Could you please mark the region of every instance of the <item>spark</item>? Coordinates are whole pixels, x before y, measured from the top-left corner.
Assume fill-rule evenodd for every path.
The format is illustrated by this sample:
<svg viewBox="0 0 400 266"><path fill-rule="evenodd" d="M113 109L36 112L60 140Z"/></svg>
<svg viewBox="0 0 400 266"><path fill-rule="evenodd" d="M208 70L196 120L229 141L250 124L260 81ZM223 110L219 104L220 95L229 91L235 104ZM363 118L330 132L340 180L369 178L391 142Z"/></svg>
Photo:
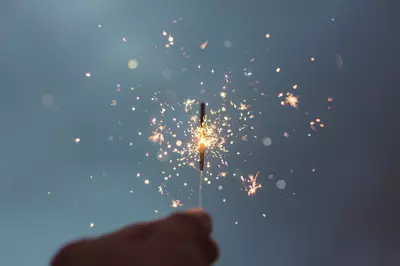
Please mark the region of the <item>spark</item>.
<svg viewBox="0 0 400 266"><path fill-rule="evenodd" d="M240 103L240 107L238 107L238 110L246 110L250 107L249 106L243 103Z"/></svg>
<svg viewBox="0 0 400 266"><path fill-rule="evenodd" d="M149 139L151 141L154 143L159 143L161 145L164 141L164 136L163 134L156 131L153 131L153 135L150 136Z"/></svg>
<svg viewBox="0 0 400 266"><path fill-rule="evenodd" d="M162 133L165 127L166 126L159 125L152 133L152 135L148 138L151 142L155 143L159 143L160 145L165 142L163 141L165 140L164 137L163 133ZM154 119L153 121L155 121Z"/></svg>
<svg viewBox="0 0 400 266"><path fill-rule="evenodd" d="M199 157L199 145L204 144L207 148L207 152L213 157L222 159L222 154L228 152L226 145L226 140L231 134L227 132L230 128L230 124L222 118L220 110L216 111L210 110L210 116L206 116L205 119L203 128L199 127L199 118L194 115L191 116L188 122L189 123L187 133L190 137L188 142L186 145L182 145L182 147L176 151L182 156L181 160L185 160L189 164L196 161ZM226 132L229 135L225 135Z"/></svg>
<svg viewBox="0 0 400 266"><path fill-rule="evenodd" d="M316 131L316 126L318 126L318 125L322 128L326 127L325 126L325 124L323 124L320 118L316 118L315 121L310 121L310 128L315 131Z"/></svg>
<svg viewBox="0 0 400 266"><path fill-rule="evenodd" d="M203 51L207 46L208 44L208 41L206 41L202 43L200 47Z"/></svg>
<svg viewBox="0 0 400 266"><path fill-rule="evenodd" d="M294 94L288 93L286 99L285 98L285 103L289 105L294 108L297 108L298 106L299 101L297 96L292 95Z"/></svg>
<svg viewBox="0 0 400 266"><path fill-rule="evenodd" d="M232 117L228 115L226 105L222 104L216 108L210 109L204 121L203 128L199 126L200 122L197 110L192 110L192 105L198 101L194 99L187 99L176 106L173 106L166 102L160 100L156 92L150 100L155 104L159 105L161 112L158 114L165 119L170 119L172 114L172 123L174 126L167 122L160 121L155 117L152 119L151 124L153 128L152 135L148 138L155 143L159 143L164 151L170 151L170 156L169 163L172 164L177 177L179 175L178 168L189 167L199 170L197 167L198 160L200 156L200 145L204 144L206 151L205 155L207 163L204 168L204 177L210 177L215 176L212 171L217 167L219 172L224 170L223 168L229 166L225 158L229 152L228 146L237 143L232 139L242 137L235 134L230 123ZM182 121L175 118L174 113L180 111L187 113L187 118ZM244 113L239 118L248 116ZM210 179L205 183L211 183ZM244 103L243 108L244 110L246 105ZM162 128L159 127L162 123ZM177 145L170 145L173 143Z"/></svg>
<svg viewBox="0 0 400 266"><path fill-rule="evenodd" d="M175 208L183 206L183 204L179 201L181 200L172 200L172 202L171 207Z"/></svg>
<svg viewBox="0 0 400 266"><path fill-rule="evenodd" d="M193 99L188 99L184 101L185 111L186 112L190 111L191 109L192 111L192 107L195 102L195 100Z"/></svg>
<svg viewBox="0 0 400 266"><path fill-rule="evenodd" d="M139 64L138 60L135 58L134 58L128 61L128 68L133 70L137 68Z"/></svg>
<svg viewBox="0 0 400 266"><path fill-rule="evenodd" d="M246 179L242 176L241 175L241 180L244 186L245 190L246 192L247 190L248 196L250 196L255 195L258 189L262 187L261 184L257 183L257 179L260 173L261 172L257 172L256 175L249 174L248 177L248 179Z"/></svg>

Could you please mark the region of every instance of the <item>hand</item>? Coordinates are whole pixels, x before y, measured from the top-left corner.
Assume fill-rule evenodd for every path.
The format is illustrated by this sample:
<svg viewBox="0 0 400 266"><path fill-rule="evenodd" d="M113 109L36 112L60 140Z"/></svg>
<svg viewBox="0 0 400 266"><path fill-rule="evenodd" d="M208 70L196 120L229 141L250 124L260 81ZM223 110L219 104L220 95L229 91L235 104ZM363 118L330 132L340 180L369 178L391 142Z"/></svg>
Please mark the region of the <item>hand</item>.
<svg viewBox="0 0 400 266"><path fill-rule="evenodd" d="M98 238L81 240L63 247L52 260L51 266L207 266L212 264L219 256L219 251L217 246L211 237L212 228L211 219L208 214L199 209L196 209L185 212L176 213L157 221L138 223L127 227L107 235L102 236Z"/></svg>

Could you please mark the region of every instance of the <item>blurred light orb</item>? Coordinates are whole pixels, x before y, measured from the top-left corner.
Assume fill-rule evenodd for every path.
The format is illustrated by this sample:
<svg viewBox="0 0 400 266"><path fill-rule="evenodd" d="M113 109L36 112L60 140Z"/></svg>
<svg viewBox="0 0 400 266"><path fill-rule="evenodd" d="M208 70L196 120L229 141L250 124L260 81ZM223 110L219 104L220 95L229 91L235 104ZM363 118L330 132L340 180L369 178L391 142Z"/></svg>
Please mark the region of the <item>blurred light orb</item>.
<svg viewBox="0 0 400 266"><path fill-rule="evenodd" d="M343 66L344 62L344 61L342 56L338 53L336 55L336 64L339 71Z"/></svg>
<svg viewBox="0 0 400 266"><path fill-rule="evenodd" d="M263 145L268 146L269 146L273 143L272 142L271 138L267 137L264 137L262 140Z"/></svg>
<svg viewBox="0 0 400 266"><path fill-rule="evenodd" d="M224 47L229 49L230 48L232 47L232 43L228 40L225 40L224 43Z"/></svg>
<svg viewBox="0 0 400 266"><path fill-rule="evenodd" d="M167 68L161 71L163 72L161 73L163 78L168 79L170 79L172 76L172 71L169 69Z"/></svg>
<svg viewBox="0 0 400 266"><path fill-rule="evenodd" d="M137 60L137 59L134 58L128 61L128 68L134 70L132 69L136 69L138 67L139 63Z"/></svg>
<svg viewBox="0 0 400 266"><path fill-rule="evenodd" d="M286 184L285 180L278 180L276 184L277 188L282 190L285 189L286 185Z"/></svg>
<svg viewBox="0 0 400 266"><path fill-rule="evenodd" d="M42 96L42 100L41 101L43 106L44 106L48 107L53 106L54 102L54 100L53 96L49 94L46 94Z"/></svg>
<svg viewBox="0 0 400 266"><path fill-rule="evenodd" d="M157 160L161 162L165 162L168 161L169 157L169 155L167 151L166 151L161 150L157 152Z"/></svg>
<svg viewBox="0 0 400 266"><path fill-rule="evenodd" d="M182 144L182 141L178 140L177 139L176 144L179 148Z"/></svg>
<svg viewBox="0 0 400 266"><path fill-rule="evenodd" d="M144 182L146 185L150 183L149 180L145 180Z"/></svg>

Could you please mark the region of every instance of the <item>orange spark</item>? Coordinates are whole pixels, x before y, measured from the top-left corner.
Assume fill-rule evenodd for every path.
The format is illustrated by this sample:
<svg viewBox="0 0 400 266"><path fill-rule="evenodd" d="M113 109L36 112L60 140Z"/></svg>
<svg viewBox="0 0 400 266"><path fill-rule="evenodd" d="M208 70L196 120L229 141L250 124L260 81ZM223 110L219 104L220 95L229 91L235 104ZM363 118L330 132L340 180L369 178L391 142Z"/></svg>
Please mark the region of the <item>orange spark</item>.
<svg viewBox="0 0 400 266"><path fill-rule="evenodd" d="M297 97L290 93L288 93L287 98L286 96L285 102L289 105L294 108L297 108L298 107L298 103L299 103L298 97Z"/></svg>

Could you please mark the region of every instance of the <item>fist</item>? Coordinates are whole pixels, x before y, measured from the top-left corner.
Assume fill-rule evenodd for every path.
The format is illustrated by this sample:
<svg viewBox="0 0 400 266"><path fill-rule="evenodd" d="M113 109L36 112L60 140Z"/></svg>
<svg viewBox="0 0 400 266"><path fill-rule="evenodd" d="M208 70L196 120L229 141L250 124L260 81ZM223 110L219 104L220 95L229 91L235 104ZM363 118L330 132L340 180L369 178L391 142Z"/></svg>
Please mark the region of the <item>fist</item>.
<svg viewBox="0 0 400 266"><path fill-rule="evenodd" d="M218 247L211 237L212 229L212 225L210 216L202 210L196 209L185 212L176 213L159 220L134 224L112 233L93 239L85 239L69 244L61 249L52 260L51 266L206 266L210 265L217 260L219 253Z"/></svg>

